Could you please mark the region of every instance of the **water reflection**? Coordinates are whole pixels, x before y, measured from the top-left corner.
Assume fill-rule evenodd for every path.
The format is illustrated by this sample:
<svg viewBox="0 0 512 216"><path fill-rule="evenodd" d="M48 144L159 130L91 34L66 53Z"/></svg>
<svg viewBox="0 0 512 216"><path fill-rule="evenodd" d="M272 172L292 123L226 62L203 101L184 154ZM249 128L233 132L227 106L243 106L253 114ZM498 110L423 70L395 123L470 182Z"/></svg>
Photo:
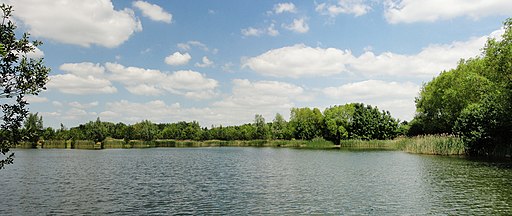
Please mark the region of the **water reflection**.
<svg viewBox="0 0 512 216"><path fill-rule="evenodd" d="M137 214L293 214L373 214L377 215L468 214L511 214L512 171L508 165L492 165L492 163L447 157L416 155L393 151L302 150L294 149L263 148L164 148L160 149L87 151L75 150L17 150L15 164L2 171L0 193L10 195L0 197L0 212L16 215L53 214L112 214L116 215Z"/></svg>

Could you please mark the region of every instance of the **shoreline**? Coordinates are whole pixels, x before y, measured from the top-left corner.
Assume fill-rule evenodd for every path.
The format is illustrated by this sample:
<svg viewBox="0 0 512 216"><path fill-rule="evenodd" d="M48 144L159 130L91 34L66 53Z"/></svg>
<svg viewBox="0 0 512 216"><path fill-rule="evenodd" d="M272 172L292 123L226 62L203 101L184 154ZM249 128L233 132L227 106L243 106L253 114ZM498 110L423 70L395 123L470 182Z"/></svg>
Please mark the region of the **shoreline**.
<svg viewBox="0 0 512 216"><path fill-rule="evenodd" d="M26 149L38 148L47 149L78 149L91 150L114 149L137 149L167 147L173 148L194 147L265 147L288 148L315 149L342 149L346 148L376 150L394 150L417 154L434 155L456 155L460 156L467 155L465 147L463 143L458 137L451 136L428 135L430 136L406 137L401 137L390 140L342 140L338 146L333 143L322 139L304 140L214 140L199 141L191 140L157 140L151 141L131 140L127 142L123 140L109 138L99 144L89 140L55 140L39 141L36 146L26 142L19 143L15 148ZM483 157L493 157L498 158L511 159L512 151L512 147L507 146L496 148L492 154Z"/></svg>

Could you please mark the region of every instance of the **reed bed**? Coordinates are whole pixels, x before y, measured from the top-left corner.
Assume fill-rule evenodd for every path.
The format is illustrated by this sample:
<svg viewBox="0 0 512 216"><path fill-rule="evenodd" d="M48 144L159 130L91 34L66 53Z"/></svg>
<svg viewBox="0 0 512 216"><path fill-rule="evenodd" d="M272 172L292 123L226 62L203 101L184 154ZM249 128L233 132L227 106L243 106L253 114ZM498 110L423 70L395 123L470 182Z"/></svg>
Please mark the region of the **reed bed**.
<svg viewBox="0 0 512 216"><path fill-rule="evenodd" d="M450 135L425 135L423 136L419 136L407 138L403 137L395 139L396 143L396 149L402 150L406 152L422 154L441 155L462 155L466 153L464 144L462 140L458 137Z"/></svg>

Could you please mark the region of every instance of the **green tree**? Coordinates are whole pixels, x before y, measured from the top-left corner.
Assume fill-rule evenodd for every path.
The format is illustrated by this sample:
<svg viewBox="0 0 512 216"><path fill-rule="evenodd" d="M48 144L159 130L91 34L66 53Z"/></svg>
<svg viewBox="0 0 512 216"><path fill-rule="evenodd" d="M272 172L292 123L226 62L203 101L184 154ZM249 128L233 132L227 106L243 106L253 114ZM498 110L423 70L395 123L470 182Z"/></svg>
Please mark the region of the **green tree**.
<svg viewBox="0 0 512 216"><path fill-rule="evenodd" d="M91 140L92 140L97 143L98 142L102 142L106 139L108 130L104 123L102 122L101 121L99 117L94 122L92 121L84 125L84 127L82 133L84 133L86 139Z"/></svg>
<svg viewBox="0 0 512 216"><path fill-rule="evenodd" d="M512 19L508 18L504 23L505 32L500 39L489 38L485 46L482 56L466 61L460 61L456 69L444 72L423 87L419 97L416 101L417 114L410 124L409 134L434 133L453 133L458 135L463 139L468 153L480 155L496 154L512 149L512 91Z"/></svg>
<svg viewBox="0 0 512 216"><path fill-rule="evenodd" d="M45 128L43 132L42 137L45 140L52 140L56 138L56 133L54 129L50 127L46 127L48 128Z"/></svg>
<svg viewBox="0 0 512 216"><path fill-rule="evenodd" d="M157 125L148 120L144 120L144 121L134 124L133 127L135 135L136 138L145 141L151 141L155 139L158 133L158 129Z"/></svg>
<svg viewBox="0 0 512 216"><path fill-rule="evenodd" d="M37 143L42 135L43 135L43 121L42 116L38 116L38 113L32 114L34 113L30 113L24 122L23 133L24 140L29 141L32 145L32 147L36 147Z"/></svg>
<svg viewBox="0 0 512 216"><path fill-rule="evenodd" d="M256 114L255 117L254 123L255 131L254 138L257 139L268 139L269 137L269 128L267 124L266 125L265 120L263 116L259 114Z"/></svg>
<svg viewBox="0 0 512 216"><path fill-rule="evenodd" d="M161 131L159 136L163 139L177 139L179 136L180 132L177 124L167 124L162 131Z"/></svg>
<svg viewBox="0 0 512 216"><path fill-rule="evenodd" d="M324 112L325 132L326 130L325 137L326 139L331 141L336 144L340 144L340 140L349 138L349 133L347 129L349 129L353 119L355 109L354 104L345 104L347 105L328 107Z"/></svg>
<svg viewBox="0 0 512 216"><path fill-rule="evenodd" d="M354 112L351 125L350 124L349 134L350 138L355 139L362 139L366 140L377 139L386 139L395 138L398 126L398 121L394 119L388 111L379 111L378 107L373 107L370 105L365 105L361 103L354 103Z"/></svg>
<svg viewBox="0 0 512 216"><path fill-rule="evenodd" d="M136 139L136 136L134 127L132 125L128 125L128 127L127 125L123 132L123 139L126 144L128 144L130 140Z"/></svg>
<svg viewBox="0 0 512 216"><path fill-rule="evenodd" d="M298 139L310 140L314 138L322 136L323 126L323 116L319 109L315 108L313 109L307 108L291 108L290 122L289 120L290 127L293 131L294 137Z"/></svg>
<svg viewBox="0 0 512 216"><path fill-rule="evenodd" d="M443 72L421 88L419 97L416 100L417 114L415 124L416 129L421 133L432 134L453 133L452 129L455 122L464 108L470 104L480 101L494 88L494 84L481 73L485 71L484 64L484 59L476 58L465 61L461 60L456 68L452 70Z"/></svg>
<svg viewBox="0 0 512 216"><path fill-rule="evenodd" d="M40 91L44 89L50 69L44 66L43 59L32 59L27 57L27 54L32 52L42 43L38 41L29 42L29 36L26 32L18 40L16 37L16 25L10 19L13 10L11 5L1 4L0 8L3 14L0 29L0 44L2 44L0 51L1 56L0 61L0 98L2 98L2 102L1 106L3 115L0 127L2 134L0 142L0 153L6 157L0 159L0 169L4 168L5 165L13 163L14 157L14 153L8 154L10 147L17 144L21 139L20 131L21 125L28 113L27 103L24 95L37 95Z"/></svg>
<svg viewBox="0 0 512 216"><path fill-rule="evenodd" d="M282 115L278 113L276 113L275 117L272 123L271 130L272 138L275 139L289 139L291 135L289 134L288 125L288 124Z"/></svg>
<svg viewBox="0 0 512 216"><path fill-rule="evenodd" d="M127 125L121 122L118 123L113 126L113 130L111 134L111 137L115 139L122 139L124 138L124 134L127 127Z"/></svg>
<svg viewBox="0 0 512 216"><path fill-rule="evenodd" d="M249 140L256 139L256 132L255 127L254 127L250 124L245 124L238 127L239 132L240 130L240 135L239 139L242 140Z"/></svg>
<svg viewBox="0 0 512 216"><path fill-rule="evenodd" d="M56 139L61 140L69 140L70 138L69 131L61 122L59 130L58 128L55 135L55 137Z"/></svg>
<svg viewBox="0 0 512 216"><path fill-rule="evenodd" d="M195 121L187 123L185 121L185 126L182 133L184 134L183 137L185 139L195 140L199 140L201 136L201 128L198 122Z"/></svg>

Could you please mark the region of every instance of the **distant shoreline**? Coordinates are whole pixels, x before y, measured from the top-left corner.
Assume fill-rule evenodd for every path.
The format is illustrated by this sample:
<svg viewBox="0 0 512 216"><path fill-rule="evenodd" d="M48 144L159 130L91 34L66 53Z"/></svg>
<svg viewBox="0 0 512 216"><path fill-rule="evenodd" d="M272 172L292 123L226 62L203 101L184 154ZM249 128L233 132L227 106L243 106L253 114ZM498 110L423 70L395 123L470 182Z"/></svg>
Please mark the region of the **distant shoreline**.
<svg viewBox="0 0 512 216"><path fill-rule="evenodd" d="M401 137L391 140L341 140L340 145L336 145L329 141L323 139L303 140L208 140L204 141L188 140L156 140L152 141L132 140L126 142L120 139L113 139L109 138L102 142L95 143L94 141L86 140L55 140L39 141L35 146L27 142L23 142L17 145L16 148L27 149L35 148L50 149L81 149L90 150L113 149L137 149L167 147L173 148L188 147L262 147L320 149L334 149L347 148L377 150L395 150L418 154L437 155L466 155L466 150L464 145L460 138L452 136L434 135L427 136L407 137ZM498 148L488 157L505 158L511 158L511 148Z"/></svg>

